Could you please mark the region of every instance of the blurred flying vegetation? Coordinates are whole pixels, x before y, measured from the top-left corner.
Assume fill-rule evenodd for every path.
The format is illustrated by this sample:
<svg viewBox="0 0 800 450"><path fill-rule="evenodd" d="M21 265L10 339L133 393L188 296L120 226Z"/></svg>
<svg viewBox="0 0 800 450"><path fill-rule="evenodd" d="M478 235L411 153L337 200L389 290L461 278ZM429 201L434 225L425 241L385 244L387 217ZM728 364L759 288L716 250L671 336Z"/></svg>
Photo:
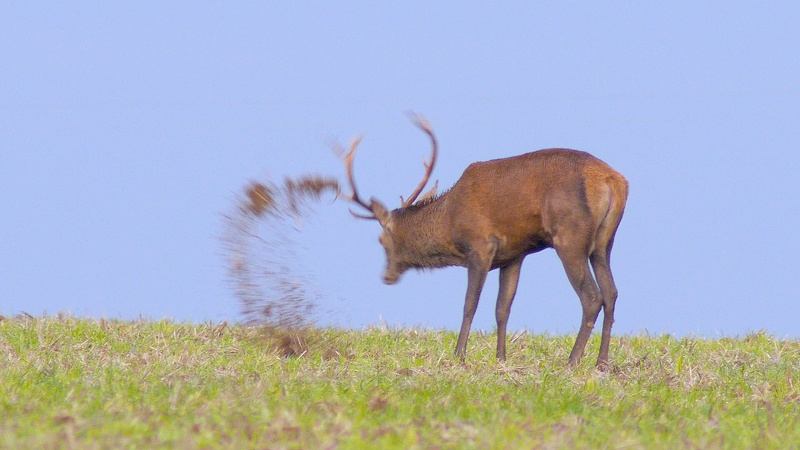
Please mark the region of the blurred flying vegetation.
<svg viewBox="0 0 800 450"><path fill-rule="evenodd" d="M298 330L312 325L321 294L314 288L307 270L302 267L297 240L303 219L313 212L313 203L321 201L326 192L332 194L335 201L340 192L338 179L315 175L307 175L295 178L286 178L282 185L252 181L245 186L243 196L237 198L233 210L225 216L225 230L222 239L228 266L228 274L238 300L245 323L253 325L261 325L268 329Z"/></svg>

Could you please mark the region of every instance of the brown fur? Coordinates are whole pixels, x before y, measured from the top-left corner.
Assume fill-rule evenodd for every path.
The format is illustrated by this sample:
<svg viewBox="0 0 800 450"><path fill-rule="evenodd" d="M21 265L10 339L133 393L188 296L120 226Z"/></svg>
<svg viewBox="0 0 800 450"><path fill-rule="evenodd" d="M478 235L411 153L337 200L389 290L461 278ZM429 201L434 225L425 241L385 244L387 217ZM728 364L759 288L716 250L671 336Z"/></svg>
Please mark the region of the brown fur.
<svg viewBox="0 0 800 450"><path fill-rule="evenodd" d="M497 329L497 358L505 359L507 321L517 286L522 262L526 255L548 248L555 249L582 304L582 321L569 360L570 366L578 363L601 309L605 312L597 366L604 369L608 364L608 350L617 292L610 269L610 254L615 234L623 214L628 192L628 184L624 177L602 161L585 152L565 149L547 149L513 157L471 164L452 188L442 195L390 211L374 198L367 206L383 228L380 240L386 252L387 264L384 279L387 284L395 284L404 271L413 268L423 269L450 266L463 266L468 268L468 283L462 324L455 353L463 359L472 321L488 271L500 268L500 284L496 307Z"/></svg>

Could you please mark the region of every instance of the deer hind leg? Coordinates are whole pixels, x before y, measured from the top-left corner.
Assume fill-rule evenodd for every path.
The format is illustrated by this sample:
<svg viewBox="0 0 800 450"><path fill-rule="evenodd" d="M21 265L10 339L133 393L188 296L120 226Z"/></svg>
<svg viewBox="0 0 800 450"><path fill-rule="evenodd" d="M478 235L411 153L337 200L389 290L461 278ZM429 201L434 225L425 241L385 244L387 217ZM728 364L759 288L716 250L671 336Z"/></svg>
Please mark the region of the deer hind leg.
<svg viewBox="0 0 800 450"><path fill-rule="evenodd" d="M513 263L500 269L499 282L499 289L496 307L497 335L497 359L502 360L506 360L506 333L508 320L510 313L510 309L515 295L518 284L522 262L522 258Z"/></svg>
<svg viewBox="0 0 800 450"><path fill-rule="evenodd" d="M614 310L618 292L614 282L610 267L610 255L605 251L597 251L591 255L590 259L594 273L597 279L602 296L604 316L600 349L597 361L597 367L603 370L608 368L608 357L610 342L611 330L614 320Z"/></svg>
<svg viewBox="0 0 800 450"><path fill-rule="evenodd" d="M596 233L595 240L597 247L590 257L590 261L602 295L604 315L600 349L597 361L597 367L602 370L608 369L609 364L608 360L611 332L614 321L615 304L617 299L618 293L611 270L610 257L615 235L623 214L625 198L620 199L612 196L609 206L609 212L601 223Z"/></svg>
<svg viewBox="0 0 800 450"><path fill-rule="evenodd" d="M556 248L570 282L580 299L582 308L582 319L577 337L569 358L569 365L574 366L578 364L583 355L585 348L602 306L602 300L601 293L589 269L588 258L585 251L578 251L561 248Z"/></svg>
<svg viewBox="0 0 800 450"><path fill-rule="evenodd" d="M463 361L465 357L467 341L471 326L485 281L497 248L497 244L492 241L488 241L471 250L468 259L468 282L462 322L454 355Z"/></svg>

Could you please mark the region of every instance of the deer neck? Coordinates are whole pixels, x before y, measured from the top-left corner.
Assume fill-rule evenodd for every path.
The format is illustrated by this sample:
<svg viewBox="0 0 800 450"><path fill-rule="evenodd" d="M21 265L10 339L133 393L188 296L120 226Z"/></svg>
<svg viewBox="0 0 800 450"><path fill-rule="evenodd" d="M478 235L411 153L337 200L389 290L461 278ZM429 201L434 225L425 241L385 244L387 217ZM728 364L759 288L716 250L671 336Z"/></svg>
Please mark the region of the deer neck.
<svg viewBox="0 0 800 450"><path fill-rule="evenodd" d="M407 266L413 268L436 268L462 264L452 238L452 231L449 225L445 198L439 198L421 205L413 205L407 208L396 210L393 217L394 221L395 233L403 249L404 259Z"/></svg>

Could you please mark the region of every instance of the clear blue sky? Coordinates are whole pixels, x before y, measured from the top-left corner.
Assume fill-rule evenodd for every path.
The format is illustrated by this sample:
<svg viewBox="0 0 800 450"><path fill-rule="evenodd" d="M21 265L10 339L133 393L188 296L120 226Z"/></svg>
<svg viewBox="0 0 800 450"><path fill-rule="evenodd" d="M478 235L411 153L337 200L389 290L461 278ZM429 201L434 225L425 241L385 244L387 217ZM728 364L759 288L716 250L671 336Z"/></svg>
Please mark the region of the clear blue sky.
<svg viewBox="0 0 800 450"><path fill-rule="evenodd" d="M408 1L351 3L221 2L8 2L0 19L0 315L70 312L78 316L208 321L237 320L240 308L226 279L222 216L249 179L275 179L312 172L341 177L343 167L330 151L332 143L365 132L356 166L361 191L396 207L419 179L429 147L424 135L410 125L403 112L411 109L428 117L440 139L441 153L434 177L450 187L469 163L550 147L569 147L592 152L628 177L632 191L611 260L620 292L615 333L663 332L709 336L738 335L762 329L779 336L800 337L800 41L800 6L793 2L547 3L517 2L507 5ZM341 202L322 204L302 232L306 252L300 255L325 303L327 323L356 328L375 323L455 329L460 322L467 273L461 267L406 275L397 286L382 285L383 256L376 223L353 219ZM580 306L553 251L527 257L509 328L573 334L579 322ZM497 274L491 273L473 329L493 330Z"/></svg>

